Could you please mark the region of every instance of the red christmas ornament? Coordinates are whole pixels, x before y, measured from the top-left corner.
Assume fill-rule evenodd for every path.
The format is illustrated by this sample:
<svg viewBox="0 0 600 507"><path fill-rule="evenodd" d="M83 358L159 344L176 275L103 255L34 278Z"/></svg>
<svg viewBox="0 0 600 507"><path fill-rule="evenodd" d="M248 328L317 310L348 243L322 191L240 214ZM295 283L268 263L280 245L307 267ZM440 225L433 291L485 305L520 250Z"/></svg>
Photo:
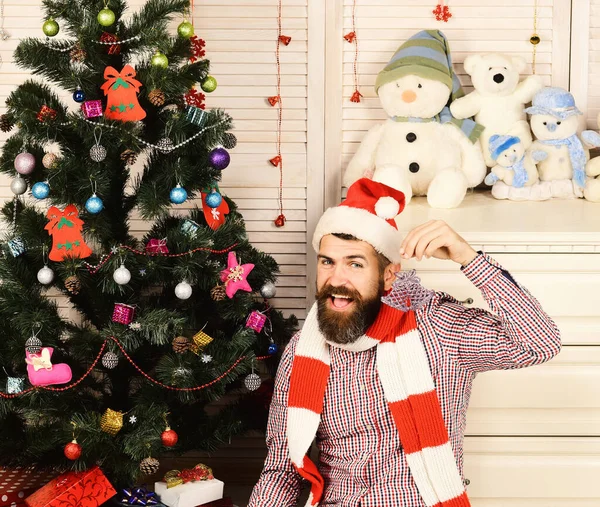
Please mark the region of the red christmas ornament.
<svg viewBox="0 0 600 507"><path fill-rule="evenodd" d="M189 106L193 106L201 109L205 109L204 101L206 96L202 93L199 93L195 88L191 88L184 96L185 103Z"/></svg>
<svg viewBox="0 0 600 507"><path fill-rule="evenodd" d="M216 208L212 208L206 203L206 199L207 193L201 191L201 196L203 211L204 216L208 226L213 230L217 230L220 226L224 224L226 220L226 216L230 211L227 201L223 198L221 202Z"/></svg>
<svg viewBox="0 0 600 507"><path fill-rule="evenodd" d="M106 43L115 43L119 41L118 37L114 34L106 32L103 32L99 42ZM108 54L112 55L116 55L120 54L121 50L120 44L108 44Z"/></svg>
<svg viewBox="0 0 600 507"><path fill-rule="evenodd" d="M73 441L67 444L64 449L64 455L70 460L77 460L81 456L82 450L81 446L77 442L74 438Z"/></svg>
<svg viewBox="0 0 600 507"><path fill-rule="evenodd" d="M195 35L190 38L191 43L192 55L190 58L190 62L193 63L197 60L205 56L204 45L205 47L205 41L202 39L200 39Z"/></svg>
<svg viewBox="0 0 600 507"><path fill-rule="evenodd" d="M178 440L178 437L177 433L168 426L165 430L161 435L161 440L164 446L168 447L172 447L175 446Z"/></svg>
<svg viewBox="0 0 600 507"><path fill-rule="evenodd" d="M449 18L453 17L452 16L448 6L444 6L443 9L442 15L442 19L444 22L448 22Z"/></svg>
<svg viewBox="0 0 600 507"><path fill-rule="evenodd" d="M436 7L432 12L434 15L437 21L447 22L452 16L449 8L446 4L445 6L443 1L440 1Z"/></svg>
<svg viewBox="0 0 600 507"><path fill-rule="evenodd" d="M286 217L282 214L281 214L274 220L274 224L277 226L275 227L282 227L285 225Z"/></svg>
<svg viewBox="0 0 600 507"><path fill-rule="evenodd" d="M269 160L269 161L272 165L276 167L280 165L282 160L281 156L278 155Z"/></svg>
<svg viewBox="0 0 600 507"><path fill-rule="evenodd" d="M269 102L271 106L275 106L280 100L280 96L278 95L276 96L274 96L268 97L268 102Z"/></svg>
<svg viewBox="0 0 600 507"><path fill-rule="evenodd" d="M137 121L146 117L146 113L141 107L137 99L137 95L142 85L141 82L135 79L136 73L135 69L129 65L125 65L120 72L110 66L105 69L104 74L105 82L101 88L107 96L107 104L104 114L105 118L114 120L125 121Z"/></svg>
<svg viewBox="0 0 600 507"><path fill-rule="evenodd" d="M291 41L291 37L283 35L280 35L278 40L286 46L288 46L289 45Z"/></svg>
<svg viewBox="0 0 600 507"><path fill-rule="evenodd" d="M345 35L344 34L344 38L347 42L352 43L353 43L356 38L356 33L353 31Z"/></svg>
<svg viewBox="0 0 600 507"><path fill-rule="evenodd" d="M362 95L357 89L353 94L350 99L351 102L359 103L362 96Z"/></svg>
<svg viewBox="0 0 600 507"><path fill-rule="evenodd" d="M57 111L51 108L46 105L43 105L37 115L38 122L39 121L43 123L46 122L53 121L56 119L57 115Z"/></svg>

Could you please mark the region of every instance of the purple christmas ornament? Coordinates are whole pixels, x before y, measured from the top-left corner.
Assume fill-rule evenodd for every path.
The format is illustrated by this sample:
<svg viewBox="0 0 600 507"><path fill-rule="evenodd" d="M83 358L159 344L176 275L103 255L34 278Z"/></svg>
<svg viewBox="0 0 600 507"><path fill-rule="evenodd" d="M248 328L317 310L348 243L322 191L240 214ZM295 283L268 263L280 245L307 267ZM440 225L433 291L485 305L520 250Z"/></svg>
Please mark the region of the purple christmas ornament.
<svg viewBox="0 0 600 507"><path fill-rule="evenodd" d="M219 147L212 150L209 155L210 164L216 169L223 170L229 166L230 160L230 156L228 152L223 147Z"/></svg>
<svg viewBox="0 0 600 507"><path fill-rule="evenodd" d="M14 161L14 166L16 170L19 174L26 175L31 174L35 168L35 157L30 153L25 152L18 154Z"/></svg>

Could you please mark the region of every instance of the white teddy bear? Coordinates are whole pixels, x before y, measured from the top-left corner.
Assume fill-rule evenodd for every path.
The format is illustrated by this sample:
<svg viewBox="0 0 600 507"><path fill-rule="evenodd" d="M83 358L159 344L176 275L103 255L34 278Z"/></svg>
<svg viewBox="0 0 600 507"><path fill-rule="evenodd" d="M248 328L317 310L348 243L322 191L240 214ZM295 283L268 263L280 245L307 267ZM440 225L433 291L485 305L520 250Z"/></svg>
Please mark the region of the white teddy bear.
<svg viewBox="0 0 600 507"><path fill-rule="evenodd" d="M541 160L538 165L540 184L547 187L552 197L565 198L574 198L583 197L592 201L600 201L600 191L597 180L590 178L595 170L593 164L588 164L590 147L600 146L600 135L593 131L584 131L581 135L582 142L577 134L578 128L578 116L583 113L576 107L573 95L564 89L555 87L546 87L536 94L531 107L525 110L530 116L531 128L536 138L530 148L536 159Z"/></svg>
<svg viewBox="0 0 600 507"><path fill-rule="evenodd" d="M546 188L537 184L539 179L535 155L544 156L536 153L527 152L524 144L518 137L506 135L492 135L489 140L489 147L491 158L497 163L485 179L485 183L492 186L492 195L498 199L523 200L542 200L549 199L550 195Z"/></svg>
<svg viewBox="0 0 600 507"><path fill-rule="evenodd" d="M464 62L465 71L470 75L475 90L467 95L454 101L450 107L452 114L457 118L466 118L474 116L476 121L485 127L480 140L487 167L495 166L495 161L490 157L489 140L492 135L508 134L519 138L526 149L532 144L532 138L524 108L544 85L538 76L532 75L519 83L519 77L526 67L526 61L521 57L493 53L469 55Z"/></svg>
<svg viewBox="0 0 600 507"><path fill-rule="evenodd" d="M600 156L589 160L586 166L586 173L589 178L586 182L586 187L584 191L584 196L587 200L595 202L600 202ZM597 139L586 131L581 135L590 146L598 145ZM597 117L597 123L600 128L600 113Z"/></svg>
<svg viewBox="0 0 600 507"><path fill-rule="evenodd" d="M344 177L344 185L349 186L360 177L367 176L404 192L407 204L413 195L426 195L430 206L437 208L452 208L461 204L468 188L476 186L484 180L486 169L478 139L483 128L470 120L457 120L452 118L447 105L450 99L461 95L462 87L453 71L447 40L438 30L421 31L401 45L388 64L378 75L375 87L383 108L389 117L387 121L370 129L347 168Z"/></svg>

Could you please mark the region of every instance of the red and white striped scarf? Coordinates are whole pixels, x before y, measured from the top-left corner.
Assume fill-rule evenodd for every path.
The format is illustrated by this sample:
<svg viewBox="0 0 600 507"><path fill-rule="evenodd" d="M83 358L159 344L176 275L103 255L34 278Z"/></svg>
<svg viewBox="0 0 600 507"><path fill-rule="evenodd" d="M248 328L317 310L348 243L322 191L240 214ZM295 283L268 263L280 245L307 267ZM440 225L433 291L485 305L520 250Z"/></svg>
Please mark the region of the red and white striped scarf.
<svg viewBox="0 0 600 507"><path fill-rule="evenodd" d="M412 475L427 507L466 507L470 506L453 453L429 366L425 349L417 329L415 314L412 310L404 312L383 303L377 318L364 335L350 345L334 344L326 341L319 328L316 303L308 315L297 344L291 373L287 417L287 433L290 459L300 475L311 483L311 492L307 506L317 506L322 497L325 483L316 466L306 455L318 430L330 369L330 345L358 352L377 346L377 368L388 406L398 431Z"/></svg>

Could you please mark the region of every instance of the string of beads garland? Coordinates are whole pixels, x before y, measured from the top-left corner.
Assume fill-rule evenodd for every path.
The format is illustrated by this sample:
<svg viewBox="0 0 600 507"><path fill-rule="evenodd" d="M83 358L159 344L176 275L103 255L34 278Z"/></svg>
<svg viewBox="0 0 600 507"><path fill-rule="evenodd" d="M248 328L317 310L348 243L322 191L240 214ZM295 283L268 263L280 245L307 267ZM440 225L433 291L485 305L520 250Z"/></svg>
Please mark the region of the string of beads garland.
<svg viewBox="0 0 600 507"><path fill-rule="evenodd" d="M136 370L149 381L165 389L175 391L190 392L203 390L219 382L229 375L241 362L249 357L246 355L240 357L226 370L222 374L211 381L201 385L193 387L176 387L167 385L155 379L145 372L136 364L116 337L112 336L104 341L95 359L86 372L76 381L68 385L59 388L47 386L33 386L16 394L7 394L0 391L0 397L7 399L13 399L37 390L43 390L55 392L63 392L72 389L81 383L85 378L89 376L101 358L109 340L112 340L119 348L123 355ZM270 354L266 356L258 356L253 359L257 360L265 360L272 357Z"/></svg>
<svg viewBox="0 0 600 507"><path fill-rule="evenodd" d="M217 250L205 247L196 248L187 252L172 254L168 254L157 252L156 253L145 251L141 251L127 245L121 245L114 247L111 253L103 255L100 260L100 263L95 266L84 261L83 263L91 274L96 274L120 249L127 250L137 255L154 257L155 256L174 258L188 256L199 251L208 252L214 254L220 254L227 253L237 247L239 243L234 243L233 245L221 250Z"/></svg>

